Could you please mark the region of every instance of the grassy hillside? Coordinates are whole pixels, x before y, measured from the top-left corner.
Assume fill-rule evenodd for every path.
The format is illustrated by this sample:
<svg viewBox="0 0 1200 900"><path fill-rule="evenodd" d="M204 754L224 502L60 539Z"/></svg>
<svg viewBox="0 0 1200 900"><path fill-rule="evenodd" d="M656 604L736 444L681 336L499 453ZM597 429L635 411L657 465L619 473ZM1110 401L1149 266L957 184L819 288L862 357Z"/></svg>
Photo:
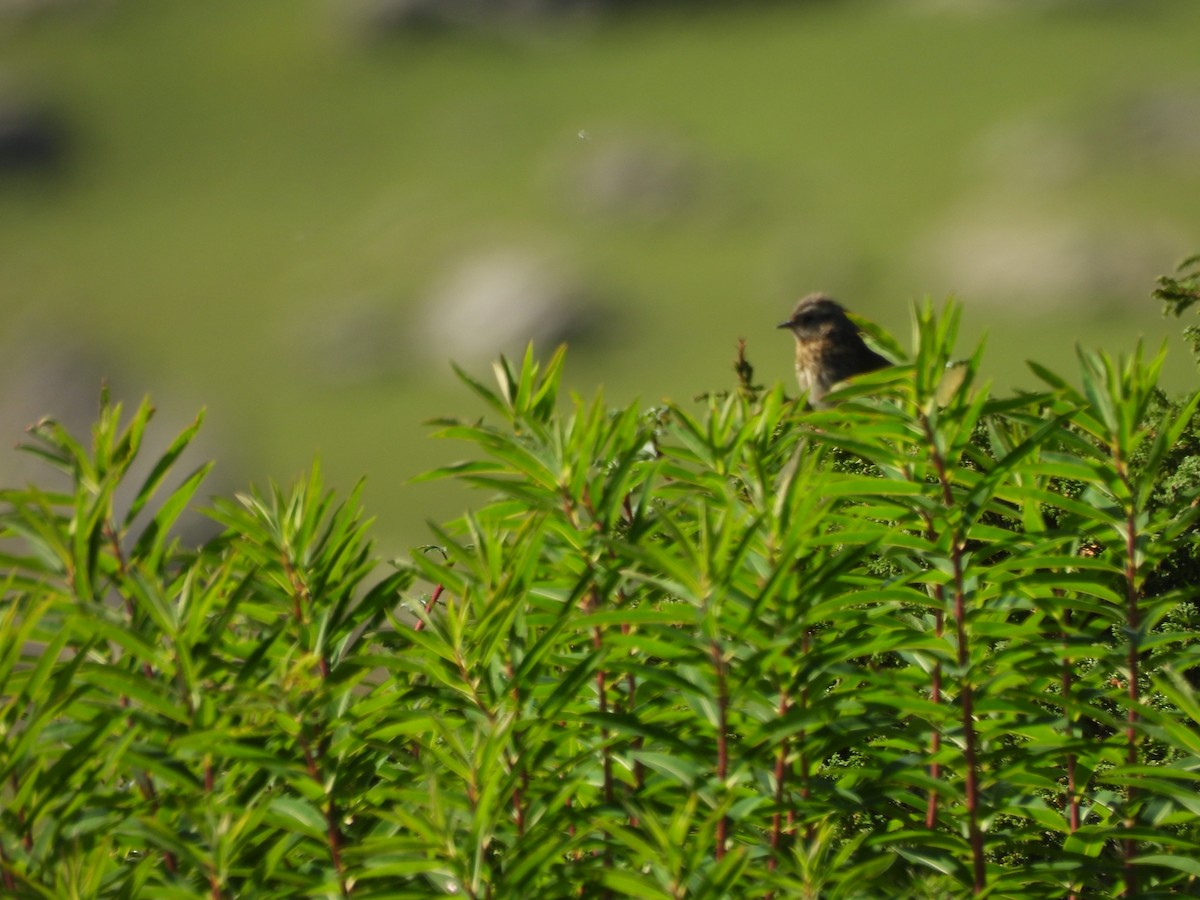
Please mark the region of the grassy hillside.
<svg viewBox="0 0 1200 900"><path fill-rule="evenodd" d="M1193 52L1200 8L1191 3L1037 4L964 12L926 3L767 4L567 23L530 33L425 34L369 39L347 4L303 0L213 1L200 5L129 2L83 14L0 20L0 97L39 98L61 115L71 144L61 173L0 174L0 323L7 337L4 393L20 393L23 355L65 342L86 345L123 394L152 391L164 406L210 407L210 435L241 460L231 479L289 477L319 451L336 484L369 474L368 505L399 544L420 539L420 521L448 513L462 501L401 483L437 461L420 421L469 404L448 377L450 356L479 371L487 367L423 331L427 305L465 261L501 252L549 259L595 299L573 354L572 381L586 392L599 383L616 399L678 397L729 384L728 361L740 335L765 382L790 378L789 342L772 328L797 295L819 287L903 335L912 298L963 292L966 339L989 331L991 375L1003 386L1023 381L1023 359L1054 360L1077 340L1118 350L1175 332L1148 298L1152 278L1200 245L1199 134L1200 63ZM666 174L645 189L589 187L613 158ZM1195 373L1182 351L1168 363L1167 384L1184 385ZM94 383L72 386L90 399Z"/></svg>

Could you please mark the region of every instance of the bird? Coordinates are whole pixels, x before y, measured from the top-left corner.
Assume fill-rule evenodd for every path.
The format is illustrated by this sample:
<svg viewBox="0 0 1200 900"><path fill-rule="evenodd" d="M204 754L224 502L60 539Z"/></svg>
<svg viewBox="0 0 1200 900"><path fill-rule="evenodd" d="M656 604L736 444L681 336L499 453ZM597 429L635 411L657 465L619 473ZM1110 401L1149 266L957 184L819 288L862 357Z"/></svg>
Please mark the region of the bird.
<svg viewBox="0 0 1200 900"><path fill-rule="evenodd" d="M800 389L808 395L809 403L816 409L828 408L824 398L837 384L853 376L877 370L892 365L890 361L868 347L842 305L825 294L813 293L801 299L789 319L779 324L778 328L791 330L796 340L795 368Z"/></svg>

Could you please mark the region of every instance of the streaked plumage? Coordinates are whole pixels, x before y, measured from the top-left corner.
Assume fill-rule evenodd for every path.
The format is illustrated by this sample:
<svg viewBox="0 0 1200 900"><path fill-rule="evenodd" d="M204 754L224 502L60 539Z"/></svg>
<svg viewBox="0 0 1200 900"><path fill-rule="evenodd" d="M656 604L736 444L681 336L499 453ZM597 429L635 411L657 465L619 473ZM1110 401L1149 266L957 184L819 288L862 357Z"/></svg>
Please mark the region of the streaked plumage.
<svg viewBox="0 0 1200 900"><path fill-rule="evenodd" d="M852 376L876 370L891 365L890 361L869 348L842 306L831 298L822 294L812 294L800 300L790 318L777 327L790 329L796 338L796 374L801 391L807 393L811 404L816 408L825 408L824 397L834 386Z"/></svg>

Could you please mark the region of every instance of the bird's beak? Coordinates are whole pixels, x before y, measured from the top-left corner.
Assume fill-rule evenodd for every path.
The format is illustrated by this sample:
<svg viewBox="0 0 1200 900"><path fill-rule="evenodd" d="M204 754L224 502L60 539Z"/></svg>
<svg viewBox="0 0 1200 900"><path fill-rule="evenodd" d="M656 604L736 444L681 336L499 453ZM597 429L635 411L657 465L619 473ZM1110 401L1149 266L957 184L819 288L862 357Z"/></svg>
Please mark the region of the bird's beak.
<svg viewBox="0 0 1200 900"><path fill-rule="evenodd" d="M792 328L792 323L790 319L777 325L777 328L781 329L788 328Z"/></svg>

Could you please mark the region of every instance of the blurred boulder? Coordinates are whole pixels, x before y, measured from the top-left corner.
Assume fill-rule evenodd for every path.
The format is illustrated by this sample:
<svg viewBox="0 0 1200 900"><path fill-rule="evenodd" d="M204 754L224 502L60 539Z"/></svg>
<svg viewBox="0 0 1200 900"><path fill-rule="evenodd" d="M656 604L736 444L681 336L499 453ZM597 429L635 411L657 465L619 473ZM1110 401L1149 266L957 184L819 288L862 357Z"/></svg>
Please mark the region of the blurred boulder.
<svg viewBox="0 0 1200 900"><path fill-rule="evenodd" d="M384 35L411 32L419 33L458 27L503 26L529 24L601 11L610 4L610 0L358 0L354 5L354 17L369 35Z"/></svg>
<svg viewBox="0 0 1200 900"><path fill-rule="evenodd" d="M110 11L117 0L0 0L0 19L7 18L17 21L53 13L68 12L90 13Z"/></svg>
<svg viewBox="0 0 1200 900"><path fill-rule="evenodd" d="M977 182L1003 185L1006 189L1039 191L1066 186L1078 181L1087 174L1089 150L1077 131L1061 122L1061 117L1038 114L1029 114L1016 119L1004 121L986 130L971 150L968 161Z"/></svg>
<svg viewBox="0 0 1200 900"><path fill-rule="evenodd" d="M1172 167L1186 177L1196 172L1196 161L1200 156L1200 90L1161 86L1097 98L1082 109L1039 108L990 128L974 146L971 159L977 179L1004 183L1006 187L1035 189L1067 187L1094 178L1124 177L1140 166Z"/></svg>
<svg viewBox="0 0 1200 900"><path fill-rule="evenodd" d="M403 354L398 349L401 337L398 311L393 303L377 297L356 296L328 301L294 318L298 325L286 336L289 344L300 347L309 363L308 370L326 385L342 386L382 380L400 373Z"/></svg>
<svg viewBox="0 0 1200 900"><path fill-rule="evenodd" d="M64 0L0 0L0 17L7 17L14 18L31 16L57 10L64 6Z"/></svg>
<svg viewBox="0 0 1200 900"><path fill-rule="evenodd" d="M59 423L85 447L90 447L90 434L97 415L101 386L108 383L113 400L124 402L126 422L143 397L123 389L130 381L122 367L92 344L63 336L50 329L19 327L0 348L0 488L35 484L44 490L64 490L68 484L67 477L33 455L16 449L18 444L36 445L27 434L29 427L48 417ZM188 405L157 395L151 398L159 412L149 426L141 451L115 498L119 516L131 504L136 492L157 459L199 411L199 405ZM216 458L220 463L193 499L193 505L204 505L208 497L235 487L228 474L235 466L226 447L219 448L209 426L204 427L177 463L173 474L159 490L158 497L140 515L141 522L156 512L162 499L199 465ZM197 545L214 536L220 528L210 519L189 509L178 521L172 532L187 545Z"/></svg>
<svg viewBox="0 0 1200 900"><path fill-rule="evenodd" d="M44 333L21 333L24 328L0 350L0 480L6 486L20 485L29 481L42 482L43 476L58 477L35 457L14 451L15 445L26 442L26 429L45 417L53 418L74 435L87 435L95 416L100 388L114 373L97 352L81 343L52 337Z"/></svg>
<svg viewBox="0 0 1200 900"><path fill-rule="evenodd" d="M54 167L64 159L68 144L67 130L59 115L46 106L24 101L0 99L0 171L43 170Z"/></svg>
<svg viewBox="0 0 1200 900"><path fill-rule="evenodd" d="M462 24L464 12L462 8L467 5L459 0L370 0L358 4L357 17L366 31L376 34L384 34L401 31L416 31L438 29L448 26Z"/></svg>
<svg viewBox="0 0 1200 900"><path fill-rule="evenodd" d="M519 355L530 340L544 354L561 342L593 342L601 336L598 296L582 277L551 257L524 249L501 249L469 255L452 266L426 301L415 336L423 356L440 362L449 359L457 361L492 359L501 353Z"/></svg>
<svg viewBox="0 0 1200 900"><path fill-rule="evenodd" d="M566 191L576 206L585 213L650 220L662 220L684 211L696 201L704 180L704 172L695 155L682 141L659 135L647 134L618 134L601 136L584 130L579 136L578 151L565 169Z"/></svg>
<svg viewBox="0 0 1200 900"><path fill-rule="evenodd" d="M940 287L934 293L955 293L970 299L1028 313L1041 313L1074 307L1095 309L1133 297L1141 302L1157 274L1168 269L1190 245L1185 234L1163 223L1119 223L1108 225L1067 219L1060 216L996 212L996 204L987 204L987 209L950 217L929 236L919 257Z"/></svg>
<svg viewBox="0 0 1200 900"><path fill-rule="evenodd" d="M1181 164L1194 174L1200 153L1200 90L1167 87L1162 87L1140 93L1119 103L1091 137L1101 145L1113 147L1127 159L1159 164Z"/></svg>

